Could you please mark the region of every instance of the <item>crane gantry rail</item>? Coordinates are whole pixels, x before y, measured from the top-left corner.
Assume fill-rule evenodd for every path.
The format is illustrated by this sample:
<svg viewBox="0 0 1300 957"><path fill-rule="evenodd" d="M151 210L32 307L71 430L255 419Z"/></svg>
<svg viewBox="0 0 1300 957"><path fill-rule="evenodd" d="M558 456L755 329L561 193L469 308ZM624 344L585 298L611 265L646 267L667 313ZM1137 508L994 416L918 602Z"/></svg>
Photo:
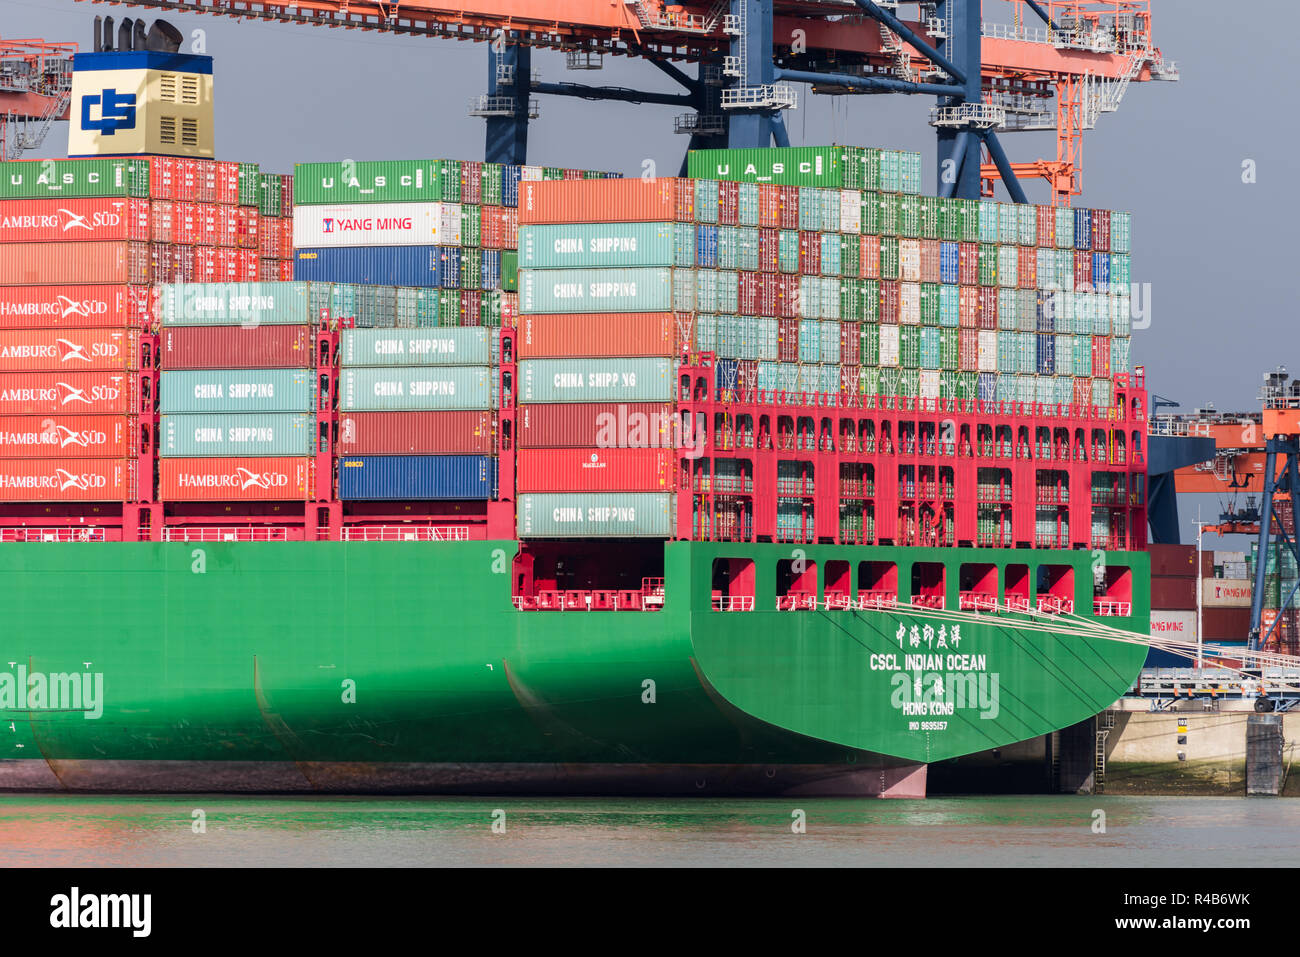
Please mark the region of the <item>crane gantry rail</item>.
<svg viewBox="0 0 1300 957"><path fill-rule="evenodd" d="M53 43L36 39L6 40L0 37L0 160L16 159L24 149L39 147L53 122L67 119L70 104L72 60L78 45L71 43Z"/></svg>
<svg viewBox="0 0 1300 957"><path fill-rule="evenodd" d="M1178 70L1152 43L1150 0L1010 0L1012 23L982 22L979 0L890 0L701 0L679 3L662 0L468 0L452 5L440 0L90 0L121 6L392 33L485 41L495 40L486 96L475 97L471 111L488 121L487 160L525 162L528 122L538 114L534 93L682 106L691 111L675 120L675 130L691 135L691 147L781 145L788 142L781 113L798 105L792 83L811 83L814 93L919 93L942 97L929 116L940 138L940 195L992 195L995 180L1002 179L1014 200L1025 201L1018 177L1039 177L1049 182L1054 203L1067 204L1081 192L1082 133L1119 106L1130 83L1178 79ZM538 81L529 66L531 48L565 50L570 69L598 69L605 54L645 58L685 87L684 94L644 93L618 88ZM997 139L997 131L1057 130L1056 157L1012 164ZM699 75L692 77L673 63L699 63ZM901 5L914 9L913 20L895 16Z"/></svg>

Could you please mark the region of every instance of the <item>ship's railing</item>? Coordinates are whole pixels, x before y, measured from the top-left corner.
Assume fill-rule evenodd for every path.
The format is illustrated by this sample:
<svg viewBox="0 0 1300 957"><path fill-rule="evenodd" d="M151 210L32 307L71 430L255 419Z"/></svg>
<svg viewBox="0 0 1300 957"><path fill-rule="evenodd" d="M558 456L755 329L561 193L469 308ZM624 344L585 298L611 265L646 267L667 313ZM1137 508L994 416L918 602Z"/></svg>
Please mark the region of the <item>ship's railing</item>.
<svg viewBox="0 0 1300 957"><path fill-rule="evenodd" d="M712 600L714 611L753 611L755 607L755 598L751 596L714 596Z"/></svg>
<svg viewBox="0 0 1300 957"><path fill-rule="evenodd" d="M1099 598L1094 600L1094 614L1098 616L1106 616L1127 617L1131 616L1132 610L1131 602Z"/></svg>
<svg viewBox="0 0 1300 957"><path fill-rule="evenodd" d="M386 525L382 526L359 526L343 527L340 539L348 541L468 541L470 530L468 526L433 527L428 526Z"/></svg>
<svg viewBox="0 0 1300 957"><path fill-rule="evenodd" d="M857 605L859 610L882 610L886 608L896 608L898 604L897 594L886 590L868 590L860 592Z"/></svg>
<svg viewBox="0 0 1300 957"><path fill-rule="evenodd" d="M995 595L965 591L959 593L959 610L988 611L995 611L997 607L997 596Z"/></svg>
<svg viewBox="0 0 1300 957"><path fill-rule="evenodd" d="M289 528L280 526L242 526L238 527L212 526L170 526L162 528L162 540L168 542L281 542L289 540Z"/></svg>
<svg viewBox="0 0 1300 957"><path fill-rule="evenodd" d="M640 591L642 605L647 609L655 607L662 607L665 599L665 582L663 578L643 578L641 592Z"/></svg>
<svg viewBox="0 0 1300 957"><path fill-rule="evenodd" d="M1039 595L1037 601L1037 609L1041 612L1051 614L1074 614L1074 603L1072 599L1050 595Z"/></svg>
<svg viewBox="0 0 1300 957"><path fill-rule="evenodd" d="M93 526L76 527L24 527L0 528L0 542L20 543L43 542L101 542L106 540L104 528Z"/></svg>
<svg viewBox="0 0 1300 957"><path fill-rule="evenodd" d="M911 604L915 607L919 607L941 610L945 607L945 600L944 596L940 594L934 595L923 595L913 596Z"/></svg>
<svg viewBox="0 0 1300 957"><path fill-rule="evenodd" d="M795 591L776 597L776 610L781 611L816 610L818 605L816 592Z"/></svg>
<svg viewBox="0 0 1300 957"><path fill-rule="evenodd" d="M833 591L829 591L825 594L823 606L826 610L852 610L854 603L850 594L846 592Z"/></svg>
<svg viewBox="0 0 1300 957"><path fill-rule="evenodd" d="M1005 606L1006 610L1016 612L1028 612L1030 609L1030 602L1028 596L1007 595L1005 599Z"/></svg>
<svg viewBox="0 0 1300 957"><path fill-rule="evenodd" d="M638 590L544 590L533 596L513 596L512 603L520 611L655 611L663 608L663 594L661 589L658 595L648 595Z"/></svg>

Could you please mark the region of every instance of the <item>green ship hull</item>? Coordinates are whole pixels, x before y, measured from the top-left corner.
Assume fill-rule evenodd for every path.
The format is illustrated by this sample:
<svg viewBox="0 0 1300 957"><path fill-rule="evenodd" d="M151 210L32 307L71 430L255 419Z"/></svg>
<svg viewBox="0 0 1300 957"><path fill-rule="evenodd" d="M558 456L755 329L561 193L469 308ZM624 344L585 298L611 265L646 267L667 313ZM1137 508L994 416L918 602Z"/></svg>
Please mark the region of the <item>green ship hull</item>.
<svg viewBox="0 0 1300 957"><path fill-rule="evenodd" d="M0 788L179 791L262 790L444 792L924 794L924 765L1040 736L1087 718L1114 703L1135 681L1147 652L1139 645L1033 630L1020 614L964 615L956 635L951 614L898 610L776 611L775 563L792 555L788 546L674 542L664 545L665 604L657 611L520 611L511 600L511 569L517 541L435 543L88 543L0 546L0 599L9 612L0 652L0 715L6 740L0 753ZM1094 553L824 546L803 546L806 561L897 562L902 584L913 561L942 562L948 568L947 609L958 608L957 567L967 561L1007 565L1072 564L1079 608L1091 608ZM712 599L713 563L720 558L755 561L754 611L716 611ZM1105 621L1145 634L1149 618L1146 555L1110 552L1106 559L1133 568L1133 615Z"/></svg>

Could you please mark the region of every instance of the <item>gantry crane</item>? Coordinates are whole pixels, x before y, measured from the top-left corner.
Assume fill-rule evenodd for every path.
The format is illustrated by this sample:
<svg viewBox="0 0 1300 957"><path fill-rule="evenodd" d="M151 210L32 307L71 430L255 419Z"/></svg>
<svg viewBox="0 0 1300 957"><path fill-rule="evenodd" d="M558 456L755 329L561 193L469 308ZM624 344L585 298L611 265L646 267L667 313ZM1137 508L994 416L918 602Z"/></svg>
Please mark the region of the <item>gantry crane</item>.
<svg viewBox="0 0 1300 957"><path fill-rule="evenodd" d="M39 147L53 122L67 119L71 96L72 58L78 49L75 43L51 43L41 40L6 40L0 37L0 160L17 159L24 150Z"/></svg>
<svg viewBox="0 0 1300 957"><path fill-rule="evenodd" d="M1054 203L1068 205L1081 191L1082 134L1104 113L1117 109L1130 83L1179 78L1177 68L1152 44L1150 0L1011 0L1012 23L982 22L980 0L694 0L459 0L454 6L446 0L90 0L124 6L491 42L487 93L473 98L470 112L487 120L487 161L526 163L528 123L540 114L535 94L678 106L688 111L675 119L675 131L690 135L690 148L788 145L783 113L799 105L794 83L810 84L815 94L910 93L938 97L929 119L938 132L938 194L971 198L991 194L999 178L1015 201L1026 202L1018 177L1041 177L1049 182ZM532 48L563 50L569 70L599 69L606 54L645 58L685 89L678 94L542 81L531 68ZM1057 130L1056 158L1013 164L1000 143L998 132ZM688 75L677 63L696 64L696 76ZM911 20L898 17L902 5L913 11Z"/></svg>

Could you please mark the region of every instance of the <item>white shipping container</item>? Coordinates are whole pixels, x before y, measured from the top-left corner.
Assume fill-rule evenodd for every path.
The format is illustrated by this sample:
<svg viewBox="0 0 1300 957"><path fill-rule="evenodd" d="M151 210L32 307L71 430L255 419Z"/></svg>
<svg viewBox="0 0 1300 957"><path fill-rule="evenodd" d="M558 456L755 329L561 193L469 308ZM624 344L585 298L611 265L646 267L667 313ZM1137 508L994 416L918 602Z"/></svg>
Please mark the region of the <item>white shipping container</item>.
<svg viewBox="0 0 1300 957"><path fill-rule="evenodd" d="M1166 637L1187 642L1195 642L1197 638L1196 611L1160 610L1151 609L1150 622L1151 634L1156 637Z"/></svg>
<svg viewBox="0 0 1300 957"><path fill-rule="evenodd" d="M902 281L909 282L919 282L921 277L920 250L919 240L913 239L899 239L899 276Z"/></svg>
<svg viewBox="0 0 1300 957"><path fill-rule="evenodd" d="M919 325L921 320L920 297L920 284L916 282L900 282L899 286L900 302L900 313L899 320L901 324Z"/></svg>
<svg viewBox="0 0 1300 957"><path fill-rule="evenodd" d="M1202 580L1202 603L1204 607L1230 607L1237 608L1250 606L1253 593L1253 582L1247 579L1210 578Z"/></svg>
<svg viewBox="0 0 1300 957"><path fill-rule="evenodd" d="M880 325L880 367L895 367L899 366L900 334L899 327L891 325Z"/></svg>
<svg viewBox="0 0 1300 957"><path fill-rule="evenodd" d="M295 207L293 221L294 246L302 248L419 245L459 245L461 241L461 205L453 203L364 203L354 204Z"/></svg>
<svg viewBox="0 0 1300 957"><path fill-rule="evenodd" d="M538 166L521 166L521 181L541 182L543 178L543 168Z"/></svg>
<svg viewBox="0 0 1300 957"><path fill-rule="evenodd" d="M1246 559L1244 551L1236 551L1214 550L1214 564L1240 563L1244 563Z"/></svg>
<svg viewBox="0 0 1300 957"><path fill-rule="evenodd" d="M978 372L998 372L997 360L998 344L998 333L993 330L980 330L978 336Z"/></svg>
<svg viewBox="0 0 1300 957"><path fill-rule="evenodd" d="M921 370L919 376L919 394L922 399L939 399L940 383L940 374L938 370Z"/></svg>
<svg viewBox="0 0 1300 957"><path fill-rule="evenodd" d="M862 193L852 190L840 190L841 205L840 218L840 229L841 233L857 234L861 232Z"/></svg>

